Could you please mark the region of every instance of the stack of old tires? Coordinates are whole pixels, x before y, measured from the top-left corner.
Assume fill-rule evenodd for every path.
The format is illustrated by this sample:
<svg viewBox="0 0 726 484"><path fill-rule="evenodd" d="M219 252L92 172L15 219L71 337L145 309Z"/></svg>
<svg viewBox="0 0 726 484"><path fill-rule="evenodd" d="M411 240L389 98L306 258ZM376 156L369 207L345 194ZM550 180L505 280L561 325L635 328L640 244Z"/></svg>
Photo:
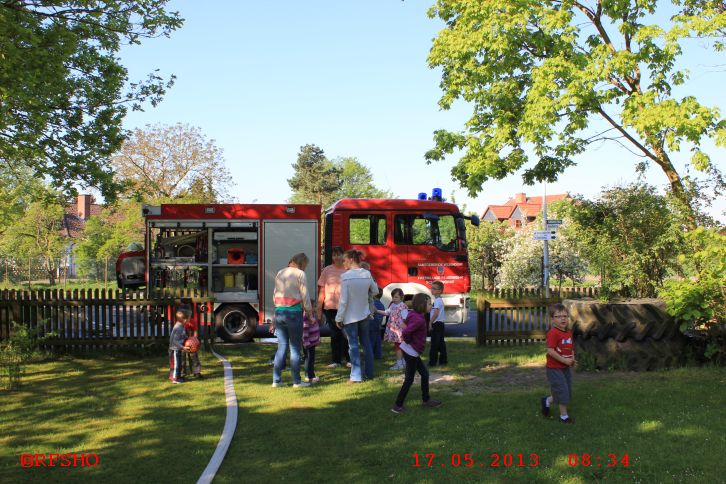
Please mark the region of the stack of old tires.
<svg viewBox="0 0 726 484"><path fill-rule="evenodd" d="M575 350L579 360L589 361L596 369L616 369L640 371L653 370L677 365L683 360L686 341L677 324L666 312L663 301L649 299L606 303L590 300L568 300L564 301L574 323L573 334L575 341Z"/></svg>

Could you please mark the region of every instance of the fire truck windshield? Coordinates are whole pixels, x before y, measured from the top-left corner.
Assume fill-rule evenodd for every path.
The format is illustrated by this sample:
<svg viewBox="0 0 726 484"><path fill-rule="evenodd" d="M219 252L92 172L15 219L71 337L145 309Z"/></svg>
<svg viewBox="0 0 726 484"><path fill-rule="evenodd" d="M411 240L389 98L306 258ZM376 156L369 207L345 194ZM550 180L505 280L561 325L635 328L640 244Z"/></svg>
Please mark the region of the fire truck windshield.
<svg viewBox="0 0 726 484"><path fill-rule="evenodd" d="M416 215L396 215L395 220L394 240L397 244L416 245L431 245L445 251L457 251L457 230L455 220L453 215L444 215L418 214Z"/></svg>

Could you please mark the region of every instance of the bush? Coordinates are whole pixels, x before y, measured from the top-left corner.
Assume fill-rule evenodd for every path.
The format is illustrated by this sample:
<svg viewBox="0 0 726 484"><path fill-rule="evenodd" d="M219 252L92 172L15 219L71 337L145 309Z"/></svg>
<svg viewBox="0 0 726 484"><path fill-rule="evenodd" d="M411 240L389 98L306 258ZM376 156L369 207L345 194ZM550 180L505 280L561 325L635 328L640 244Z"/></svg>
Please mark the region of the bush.
<svg viewBox="0 0 726 484"><path fill-rule="evenodd" d="M25 372L25 366L34 356L40 343L50 337L55 335L52 333L48 333L42 337L38 337L38 332L43 325L39 325L36 329L31 330L27 326L18 324L13 322L10 336L6 341L0 342L0 381L7 379L7 383L4 385L7 390L18 390L21 386L22 377Z"/></svg>
<svg viewBox="0 0 726 484"><path fill-rule="evenodd" d="M724 294L726 287L726 236L722 235L715 229L707 229L700 227L686 235L688 252L679 257L686 279L670 281L665 283L659 294L666 300L668 312L679 322L682 331L687 331L703 341L704 355L709 360L722 363L726 362L726 343L723 335L726 328L726 298Z"/></svg>

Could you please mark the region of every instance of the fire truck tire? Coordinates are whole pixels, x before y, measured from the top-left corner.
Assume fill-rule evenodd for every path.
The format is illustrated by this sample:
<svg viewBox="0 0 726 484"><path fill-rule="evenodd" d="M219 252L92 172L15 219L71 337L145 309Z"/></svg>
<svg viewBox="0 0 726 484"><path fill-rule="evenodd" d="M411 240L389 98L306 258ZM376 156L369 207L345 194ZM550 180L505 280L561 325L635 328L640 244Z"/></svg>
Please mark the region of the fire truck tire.
<svg viewBox="0 0 726 484"><path fill-rule="evenodd" d="M228 342L244 342L251 341L254 336L258 322L257 316L254 310L245 305L226 305L215 314L215 328L219 337Z"/></svg>

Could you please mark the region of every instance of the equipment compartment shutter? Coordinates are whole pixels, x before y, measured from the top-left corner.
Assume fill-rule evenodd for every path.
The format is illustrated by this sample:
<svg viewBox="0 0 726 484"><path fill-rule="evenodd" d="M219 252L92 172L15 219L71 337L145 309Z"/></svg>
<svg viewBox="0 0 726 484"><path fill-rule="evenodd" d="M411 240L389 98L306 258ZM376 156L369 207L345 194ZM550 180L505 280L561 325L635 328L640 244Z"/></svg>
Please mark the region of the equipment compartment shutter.
<svg viewBox="0 0 726 484"><path fill-rule="evenodd" d="M319 243L318 239L319 233L319 223L315 221L264 221L264 258L263 262L264 286L264 320L271 320L274 316L274 308L273 297L275 276L279 270L287 266L288 262L293 255L300 252L306 253L310 261L306 270L308 292L312 300L316 299L317 293L318 261Z"/></svg>

